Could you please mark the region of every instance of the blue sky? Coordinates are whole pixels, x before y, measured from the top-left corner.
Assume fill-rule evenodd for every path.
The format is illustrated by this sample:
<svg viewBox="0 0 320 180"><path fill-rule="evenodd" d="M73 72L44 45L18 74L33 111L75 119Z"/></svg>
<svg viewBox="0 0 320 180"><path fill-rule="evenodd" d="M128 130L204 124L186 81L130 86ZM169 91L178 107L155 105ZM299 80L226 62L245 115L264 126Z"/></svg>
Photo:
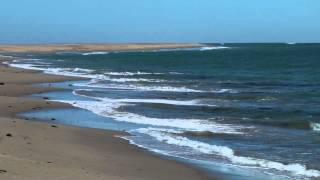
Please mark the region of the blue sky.
<svg viewBox="0 0 320 180"><path fill-rule="evenodd" d="M1 0L0 11L0 43L77 43L94 42L98 43L148 42L320 42L320 0Z"/></svg>

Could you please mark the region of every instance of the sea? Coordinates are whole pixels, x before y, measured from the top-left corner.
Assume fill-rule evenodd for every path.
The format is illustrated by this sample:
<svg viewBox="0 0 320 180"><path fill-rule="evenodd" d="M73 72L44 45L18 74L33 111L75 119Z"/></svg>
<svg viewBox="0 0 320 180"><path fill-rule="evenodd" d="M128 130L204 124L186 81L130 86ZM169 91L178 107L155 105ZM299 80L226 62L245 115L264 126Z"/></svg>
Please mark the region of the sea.
<svg viewBox="0 0 320 180"><path fill-rule="evenodd" d="M292 43L262 44L237 44L208 44L201 48L144 50L134 51L65 52L11 54L16 60L7 63L13 67L40 70L45 73L86 78L82 80L55 83L43 83L38 86L65 87L64 91L52 92L32 95L32 98L49 97L49 101L58 101L70 104L75 108L43 110L23 113L22 116L35 118L56 123L95 128L125 131L130 135L123 137L133 145L143 148L156 155L181 162L200 169L205 173L218 176L222 179L320 179L320 44L298 44Z"/></svg>

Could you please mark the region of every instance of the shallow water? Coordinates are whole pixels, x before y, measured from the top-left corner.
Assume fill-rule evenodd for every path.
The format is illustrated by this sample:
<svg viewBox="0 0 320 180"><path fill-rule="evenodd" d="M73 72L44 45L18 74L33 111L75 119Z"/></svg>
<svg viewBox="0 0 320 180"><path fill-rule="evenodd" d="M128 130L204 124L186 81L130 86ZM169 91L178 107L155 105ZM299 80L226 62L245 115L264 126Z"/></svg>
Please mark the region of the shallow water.
<svg viewBox="0 0 320 180"><path fill-rule="evenodd" d="M63 123L97 128L126 130L135 136L127 137L133 143L146 148L193 162L198 162L211 171L217 171L217 163L222 167L232 166L238 170L221 173L242 177L241 172L254 174L243 179L254 179L258 173L261 177L270 177L272 173L278 179L283 178L304 179L320 177L320 131L320 44L228 44L223 48L216 48L130 52L77 52L46 54L24 54L10 65L18 67L43 70L47 73L69 75L89 78L88 81L60 83L54 85L70 88L71 91L45 94L53 99L63 101L86 110L83 116L88 118L58 118ZM39 112L31 116L54 116L52 112Z"/></svg>

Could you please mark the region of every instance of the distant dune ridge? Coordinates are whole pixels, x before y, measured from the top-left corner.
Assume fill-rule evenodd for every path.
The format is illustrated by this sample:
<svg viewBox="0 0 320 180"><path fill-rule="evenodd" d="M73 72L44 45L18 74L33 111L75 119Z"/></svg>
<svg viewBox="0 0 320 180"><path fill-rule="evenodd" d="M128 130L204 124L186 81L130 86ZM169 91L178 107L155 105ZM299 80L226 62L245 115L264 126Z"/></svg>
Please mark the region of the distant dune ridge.
<svg viewBox="0 0 320 180"><path fill-rule="evenodd" d="M18 52L16 53L23 52L43 52L66 51L102 51L123 50L137 50L160 49L164 49L169 48L167 49L176 48L191 48L202 47L203 45L196 43L139 43L135 44L49 44L27 45L0 45L0 52Z"/></svg>

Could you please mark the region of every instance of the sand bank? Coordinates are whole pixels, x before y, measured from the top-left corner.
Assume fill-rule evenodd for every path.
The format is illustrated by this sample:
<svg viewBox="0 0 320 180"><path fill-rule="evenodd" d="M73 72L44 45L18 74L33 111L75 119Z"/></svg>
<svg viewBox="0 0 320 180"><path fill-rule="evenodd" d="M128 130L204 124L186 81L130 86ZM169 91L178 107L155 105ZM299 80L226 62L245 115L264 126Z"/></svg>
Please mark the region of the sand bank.
<svg viewBox="0 0 320 180"><path fill-rule="evenodd" d="M11 52L19 53L24 52L43 52L64 51L103 51L126 50L139 50L156 49L185 48L189 48L202 47L203 45L195 43L171 44L173 43L154 44L148 43L150 44L143 43L145 44L60 44L50 45L46 44L38 45L0 45L0 52L6 52L4 53Z"/></svg>

